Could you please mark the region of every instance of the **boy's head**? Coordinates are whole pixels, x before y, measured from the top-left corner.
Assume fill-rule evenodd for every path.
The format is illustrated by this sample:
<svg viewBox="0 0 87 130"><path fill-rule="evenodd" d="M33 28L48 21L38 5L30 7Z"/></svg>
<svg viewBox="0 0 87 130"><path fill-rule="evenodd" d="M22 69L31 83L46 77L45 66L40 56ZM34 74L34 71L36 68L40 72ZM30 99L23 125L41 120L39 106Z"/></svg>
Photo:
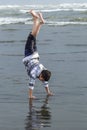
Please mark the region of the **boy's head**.
<svg viewBox="0 0 87 130"><path fill-rule="evenodd" d="M47 70L43 70L39 76L39 80L44 81L48 81L49 80L51 76L51 72Z"/></svg>

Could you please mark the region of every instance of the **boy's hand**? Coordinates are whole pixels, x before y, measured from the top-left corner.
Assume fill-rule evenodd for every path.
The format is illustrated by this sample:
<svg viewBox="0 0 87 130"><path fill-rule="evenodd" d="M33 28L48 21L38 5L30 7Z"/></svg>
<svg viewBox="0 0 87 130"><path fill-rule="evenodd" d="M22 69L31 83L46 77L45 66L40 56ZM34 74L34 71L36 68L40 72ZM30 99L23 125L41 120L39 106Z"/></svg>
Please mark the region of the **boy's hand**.
<svg viewBox="0 0 87 130"><path fill-rule="evenodd" d="M36 97L34 96L29 96L29 99L36 99Z"/></svg>
<svg viewBox="0 0 87 130"><path fill-rule="evenodd" d="M49 96L53 96L53 93L51 92L48 93Z"/></svg>
<svg viewBox="0 0 87 130"><path fill-rule="evenodd" d="M46 91L49 96L53 96L53 94L50 90L49 87L45 87Z"/></svg>

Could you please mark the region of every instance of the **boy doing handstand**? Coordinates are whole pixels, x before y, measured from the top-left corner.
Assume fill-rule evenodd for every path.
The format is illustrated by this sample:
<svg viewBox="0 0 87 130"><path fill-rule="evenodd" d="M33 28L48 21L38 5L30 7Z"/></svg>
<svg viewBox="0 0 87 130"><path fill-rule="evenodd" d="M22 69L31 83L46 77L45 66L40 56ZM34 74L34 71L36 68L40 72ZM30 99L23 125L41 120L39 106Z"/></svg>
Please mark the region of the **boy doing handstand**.
<svg viewBox="0 0 87 130"><path fill-rule="evenodd" d="M37 51L36 41L36 37L39 32L39 31L41 27L43 23L44 25L44 20L41 13L37 13L33 10L31 10L30 13L33 17L33 26L32 31L29 35L26 42L25 49L25 59L24 57L23 62L26 68L28 76L30 77L29 86L29 98L35 98L35 96L33 96L33 91L35 83L36 78L37 78L41 81L42 81L48 95L52 95L52 94L49 88L48 82L49 78L50 80L51 72L46 69L39 61L39 55Z"/></svg>

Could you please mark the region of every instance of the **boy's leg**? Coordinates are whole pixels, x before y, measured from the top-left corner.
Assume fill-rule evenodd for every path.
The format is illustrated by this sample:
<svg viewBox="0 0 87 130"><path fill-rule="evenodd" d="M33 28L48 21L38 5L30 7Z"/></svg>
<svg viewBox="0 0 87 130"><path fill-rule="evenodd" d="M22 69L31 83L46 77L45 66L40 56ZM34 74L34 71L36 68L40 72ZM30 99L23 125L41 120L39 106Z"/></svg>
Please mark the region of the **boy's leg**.
<svg viewBox="0 0 87 130"><path fill-rule="evenodd" d="M31 34L29 34L29 35L26 42L25 49L25 57L30 55L34 53L36 51L37 51L36 41L36 37L39 32L41 25L44 24L44 20L41 13L37 13L33 10L30 11L30 12L33 17L33 22L34 22Z"/></svg>
<svg viewBox="0 0 87 130"><path fill-rule="evenodd" d="M41 13L38 13L38 14L33 10L30 11L30 12L33 17L34 22L31 34L36 37L40 30L42 24L44 24L44 20Z"/></svg>

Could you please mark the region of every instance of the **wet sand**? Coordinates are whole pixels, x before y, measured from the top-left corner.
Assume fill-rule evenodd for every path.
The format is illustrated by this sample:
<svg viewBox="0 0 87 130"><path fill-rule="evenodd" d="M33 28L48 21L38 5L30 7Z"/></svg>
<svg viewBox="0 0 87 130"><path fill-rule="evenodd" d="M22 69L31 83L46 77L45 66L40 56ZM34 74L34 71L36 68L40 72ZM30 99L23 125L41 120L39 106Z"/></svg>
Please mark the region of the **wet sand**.
<svg viewBox="0 0 87 130"><path fill-rule="evenodd" d="M0 130L31 130L35 129L40 130L80 130L87 129L87 100L86 102L87 96L87 79L86 81L87 73L87 45L86 30L86 26L64 26L60 27L50 26L44 26L40 32L37 39L38 45L38 49L40 56L40 62L52 71L52 75L51 79L49 83L52 90L55 95L51 97L47 97L44 89L41 83L37 79L34 94L38 98L35 100L29 102L28 95L28 78L23 64L22 63L25 42L29 32L31 31L31 25L10 25L8 26L0 26L0 84Z"/></svg>

